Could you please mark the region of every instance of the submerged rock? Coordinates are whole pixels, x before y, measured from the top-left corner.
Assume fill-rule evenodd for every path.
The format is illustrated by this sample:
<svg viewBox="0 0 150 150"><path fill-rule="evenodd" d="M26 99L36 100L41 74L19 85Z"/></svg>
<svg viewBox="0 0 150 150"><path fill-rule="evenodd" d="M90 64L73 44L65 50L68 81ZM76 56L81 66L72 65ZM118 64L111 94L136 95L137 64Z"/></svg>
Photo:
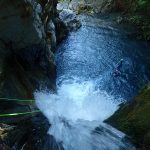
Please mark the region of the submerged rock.
<svg viewBox="0 0 150 150"><path fill-rule="evenodd" d="M131 137L132 140L134 144L144 150L149 150L150 148L150 103L149 98L150 100L150 85L148 85L140 92L138 96L137 96L129 103L123 104L121 105L119 110L115 112L115 114L110 117L110 118L105 121L111 124L111 125L124 132Z"/></svg>

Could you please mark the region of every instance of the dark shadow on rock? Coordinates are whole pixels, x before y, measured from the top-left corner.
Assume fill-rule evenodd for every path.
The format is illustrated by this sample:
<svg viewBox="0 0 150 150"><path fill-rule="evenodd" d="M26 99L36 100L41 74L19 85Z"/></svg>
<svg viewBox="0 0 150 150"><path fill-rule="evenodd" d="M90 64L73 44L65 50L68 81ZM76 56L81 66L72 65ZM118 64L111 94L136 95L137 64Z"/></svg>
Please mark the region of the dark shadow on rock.
<svg viewBox="0 0 150 150"><path fill-rule="evenodd" d="M64 150L63 145L62 147L62 143L57 143L57 142L53 136L51 135L47 135L46 142L45 143L44 150Z"/></svg>

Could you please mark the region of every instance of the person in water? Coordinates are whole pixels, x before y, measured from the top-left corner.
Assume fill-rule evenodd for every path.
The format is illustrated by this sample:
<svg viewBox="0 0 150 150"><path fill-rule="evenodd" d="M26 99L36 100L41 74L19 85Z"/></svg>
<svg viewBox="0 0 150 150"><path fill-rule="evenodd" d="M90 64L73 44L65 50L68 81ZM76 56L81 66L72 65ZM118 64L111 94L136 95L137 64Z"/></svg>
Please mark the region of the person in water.
<svg viewBox="0 0 150 150"><path fill-rule="evenodd" d="M120 70L122 66L123 60L122 58L119 63L118 63L116 68L113 73L114 76L117 77L121 75L121 71Z"/></svg>

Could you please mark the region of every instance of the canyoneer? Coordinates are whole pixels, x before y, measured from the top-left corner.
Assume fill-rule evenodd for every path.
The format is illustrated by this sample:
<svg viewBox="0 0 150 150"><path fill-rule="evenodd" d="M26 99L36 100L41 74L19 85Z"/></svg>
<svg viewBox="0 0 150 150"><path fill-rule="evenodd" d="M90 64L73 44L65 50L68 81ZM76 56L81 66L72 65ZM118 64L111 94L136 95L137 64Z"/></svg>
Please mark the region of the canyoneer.
<svg viewBox="0 0 150 150"><path fill-rule="evenodd" d="M121 75L121 71L120 70L122 66L123 60L122 58L117 64L117 66L113 72L113 74L116 78L117 77Z"/></svg>

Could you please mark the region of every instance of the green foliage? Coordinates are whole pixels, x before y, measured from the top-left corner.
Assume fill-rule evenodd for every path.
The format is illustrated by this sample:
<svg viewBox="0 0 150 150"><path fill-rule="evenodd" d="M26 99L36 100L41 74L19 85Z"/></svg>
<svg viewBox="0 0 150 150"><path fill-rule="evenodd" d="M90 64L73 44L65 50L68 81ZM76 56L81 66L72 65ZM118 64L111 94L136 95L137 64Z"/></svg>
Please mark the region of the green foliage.
<svg viewBox="0 0 150 150"><path fill-rule="evenodd" d="M150 41L150 18L146 16L140 15L133 15L130 19L131 22L139 26L141 33L140 38L142 38L146 40Z"/></svg>
<svg viewBox="0 0 150 150"><path fill-rule="evenodd" d="M130 10L128 10L129 15L131 16L130 21L134 24L135 24L139 27L141 32L140 33L139 37L137 38L140 38L150 41L150 0L134 0L134 4L133 6L133 2L132 0L132 5L130 4L131 2L131 0L126 0L128 1L128 5L131 5Z"/></svg>
<svg viewBox="0 0 150 150"><path fill-rule="evenodd" d="M132 16L130 19L130 21L138 25L140 25L141 21L142 21L142 17L138 15L134 15L136 16Z"/></svg>
<svg viewBox="0 0 150 150"><path fill-rule="evenodd" d="M147 14L148 12L149 14L149 10L148 10L150 7L150 1L148 0L137 0L137 6L136 11L143 13L143 12Z"/></svg>

